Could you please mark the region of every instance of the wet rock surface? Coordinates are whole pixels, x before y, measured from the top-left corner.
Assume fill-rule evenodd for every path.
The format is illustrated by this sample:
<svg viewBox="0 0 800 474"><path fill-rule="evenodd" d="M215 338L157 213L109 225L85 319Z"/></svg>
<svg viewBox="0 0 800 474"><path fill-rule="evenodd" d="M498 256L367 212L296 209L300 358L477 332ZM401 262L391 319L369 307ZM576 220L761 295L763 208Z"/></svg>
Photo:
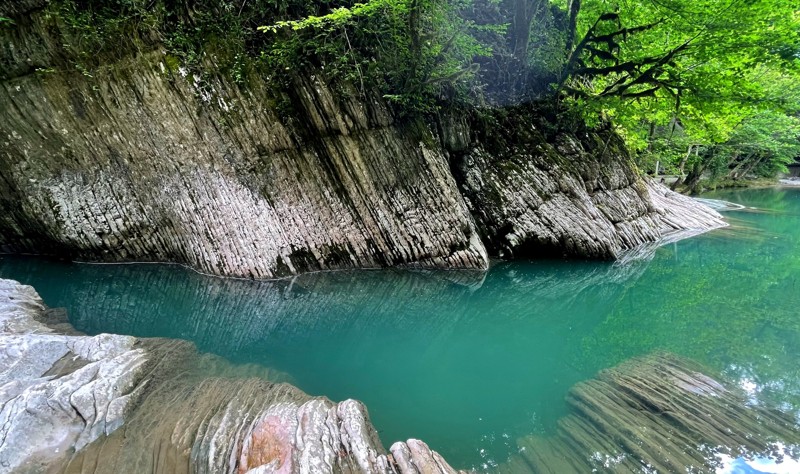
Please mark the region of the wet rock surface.
<svg viewBox="0 0 800 474"><path fill-rule="evenodd" d="M11 280L0 280L0 404L0 462L3 472L139 473L148 472L177 473L181 472L234 473L299 472L456 473L437 453L418 440L395 443L388 453L383 449L363 404L353 400L336 403L324 398L312 398L281 380L286 377L260 367L235 366L215 356L198 354L191 342L163 339L139 339L127 336L64 334L51 328L54 321L34 289Z"/></svg>
<svg viewBox="0 0 800 474"><path fill-rule="evenodd" d="M290 385L288 376L254 364L234 365L214 355L198 354L192 343L171 339L149 339L103 334L92 337L77 334L66 325L63 312L45 309L34 289L8 280L0 280L0 418L0 459L6 472L435 472L454 472L440 456L417 439L393 444L387 453L379 442L364 405L351 399L337 404L325 398L312 398ZM500 472L713 472L736 457L800 458L800 429L795 418L753 398L741 388L711 376L707 368L671 354L659 353L632 359L574 386L566 396L571 413L560 420L554 436L531 435L518 440L519 454L497 467ZM555 298L566 298L565 288L542 289ZM587 276L586 284L595 289L601 285ZM577 281L569 287L576 292L584 283Z"/></svg>
<svg viewBox="0 0 800 474"><path fill-rule="evenodd" d="M45 307L33 288L7 280L0 280L0 402L0 420L0 466L4 472L21 471L36 471L68 453L72 449L81 449L99 437L110 433L123 423L124 415L136 393L136 386L146 359L145 351L134 347L136 341L132 337L102 334L94 337L58 334L37 319L45 315Z"/></svg>
<svg viewBox="0 0 800 474"><path fill-rule="evenodd" d="M658 353L633 359L600 373L595 379L577 384L568 394L567 400L572 412L559 421L558 434L552 437L532 436L518 440L521 453L499 468L499 472L583 473L595 472L741 472L727 469L730 459L760 457L774 459L773 463L800 459L800 428L792 415L749 400L747 394L738 387L718 381L704 373L707 369L689 360L667 353Z"/></svg>

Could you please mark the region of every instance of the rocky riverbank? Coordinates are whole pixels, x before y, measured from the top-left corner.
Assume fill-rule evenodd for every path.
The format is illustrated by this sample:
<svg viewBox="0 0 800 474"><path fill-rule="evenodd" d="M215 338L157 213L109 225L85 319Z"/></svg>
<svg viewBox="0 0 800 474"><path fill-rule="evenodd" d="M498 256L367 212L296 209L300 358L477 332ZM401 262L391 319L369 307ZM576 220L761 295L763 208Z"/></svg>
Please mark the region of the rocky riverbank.
<svg viewBox="0 0 800 474"><path fill-rule="evenodd" d="M0 466L5 473L174 473L361 472L407 474L458 472L422 441L411 439L384 450L363 404L352 399L337 403L321 397L311 397L286 382L289 376L254 364L236 365L214 355L198 353L193 344L182 340L141 338L108 334L89 336L78 333L66 322L64 311L47 309L33 288L10 280L0 280ZM571 388L566 397L569 413L558 421L558 430L549 436L534 434L517 439L518 453L492 467L500 473L604 471L713 472L756 460L763 465L779 462L798 467L800 439L795 415L777 410L735 384L710 376L707 368L665 352L629 360Z"/></svg>
<svg viewBox="0 0 800 474"><path fill-rule="evenodd" d="M233 365L215 356L198 354L193 345L184 341L103 334L91 337L75 332L65 320L63 311L47 309L34 289L11 280L0 280L0 431L0 466L4 472L136 473L221 472L241 473L296 472L456 473L446 462L419 439L395 443L388 452L382 447L363 404L352 399L337 403L321 397L310 397L282 380L283 376L263 368Z"/></svg>

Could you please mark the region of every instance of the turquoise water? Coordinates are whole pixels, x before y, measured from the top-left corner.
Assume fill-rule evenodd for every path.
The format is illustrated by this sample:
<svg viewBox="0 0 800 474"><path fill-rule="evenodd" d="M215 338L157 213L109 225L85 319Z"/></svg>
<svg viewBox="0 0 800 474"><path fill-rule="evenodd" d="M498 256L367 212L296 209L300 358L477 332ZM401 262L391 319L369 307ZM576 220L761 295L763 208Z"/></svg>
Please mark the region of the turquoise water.
<svg viewBox="0 0 800 474"><path fill-rule="evenodd" d="M662 349L690 357L723 372L749 390L762 393L789 409L800 404L800 190L764 189L709 195L758 208L727 213L732 227L660 248L651 258L624 265L590 262L532 262L496 263L486 275L457 272L371 271L316 274L278 282L252 282L203 276L177 266L69 264L23 257L0 257L0 275L34 285L50 307L67 307L72 323L81 331L184 338L194 341L201 351L213 352L235 362L256 362L286 373L290 380L308 393L335 399L356 398L365 402L385 444L411 437L423 439L458 468L499 463L516 451L516 438L532 433L551 434L557 419L566 413L565 394L572 385L630 357Z"/></svg>

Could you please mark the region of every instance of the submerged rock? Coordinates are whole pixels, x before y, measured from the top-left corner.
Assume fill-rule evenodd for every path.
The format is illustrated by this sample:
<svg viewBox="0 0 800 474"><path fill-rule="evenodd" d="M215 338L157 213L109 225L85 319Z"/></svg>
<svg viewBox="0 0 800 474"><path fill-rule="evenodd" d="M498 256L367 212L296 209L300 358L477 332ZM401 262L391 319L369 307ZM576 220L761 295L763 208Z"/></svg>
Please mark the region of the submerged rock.
<svg viewBox="0 0 800 474"><path fill-rule="evenodd" d="M724 470L732 459L763 457L778 463L793 458L796 463L800 456L800 428L793 416L760 404L755 404L737 387L727 385L704 374L707 369L689 360L667 353L658 353L627 361L614 368L603 371L595 379L578 384L568 393L567 400L572 413L559 420L557 435L553 437L531 436L518 440L521 452L500 468L500 472L584 473L589 472L734 472Z"/></svg>
<svg viewBox="0 0 800 474"><path fill-rule="evenodd" d="M364 405L352 399L337 403L321 397L310 397L289 384L276 381L283 377L261 368L261 377L253 377L253 367L232 365L215 356L198 354L190 342L162 339L145 339L105 334L94 336L59 333L50 327L45 306L33 288L10 280L0 280L0 466L3 472L134 473L155 472L239 473L296 472L453 473L457 472L423 442L416 440L395 443L388 454L382 446Z"/></svg>

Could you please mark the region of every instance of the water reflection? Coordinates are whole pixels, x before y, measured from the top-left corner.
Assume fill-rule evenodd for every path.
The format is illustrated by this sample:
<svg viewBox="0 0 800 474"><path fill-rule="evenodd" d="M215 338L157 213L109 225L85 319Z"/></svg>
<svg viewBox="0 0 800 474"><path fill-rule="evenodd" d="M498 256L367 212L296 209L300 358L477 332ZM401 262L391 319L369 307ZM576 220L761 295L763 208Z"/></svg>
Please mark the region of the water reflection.
<svg viewBox="0 0 800 474"><path fill-rule="evenodd" d="M753 397L770 397L787 410L800 406L800 293L798 283L800 276L800 190L785 192L762 190L722 197L761 209L734 211L727 216L734 225L696 238L670 244L624 265L584 262L497 263L486 275L453 272L376 271L321 273L278 282L254 282L206 277L172 265L79 265L0 256L0 275L35 285L49 305L66 307L74 324L83 331L183 338L235 362L261 364L289 374L302 390L339 400L351 397L365 401L384 441L420 437L459 467L501 464L521 449L516 440L529 436L551 437L568 411L565 396L572 386L621 361L662 349L699 361L753 390Z"/></svg>
<svg viewBox="0 0 800 474"><path fill-rule="evenodd" d="M719 460L720 466L716 469L715 474L795 474L800 473L800 446L786 446L782 443L775 443L769 454L758 456L750 456L746 457L740 456L735 458L723 452L723 448L718 448L715 457Z"/></svg>
<svg viewBox="0 0 800 474"><path fill-rule="evenodd" d="M66 307L73 325L88 333L104 332L190 339L203 351L214 352L236 362L256 362L287 373L305 391L338 399L353 397L366 402L385 442L417 436L464 465L504 459L516 450L515 439L523 433L546 432L564 410L563 395L572 384L593 374L596 368L581 357L581 339L605 317L626 286L636 281L647 268L647 259L622 266L592 263L497 263L487 275L456 272L374 271L318 273L282 281L258 282L207 277L176 266L154 265L93 265L46 262L33 259L1 257L0 274L34 285L49 305Z"/></svg>

